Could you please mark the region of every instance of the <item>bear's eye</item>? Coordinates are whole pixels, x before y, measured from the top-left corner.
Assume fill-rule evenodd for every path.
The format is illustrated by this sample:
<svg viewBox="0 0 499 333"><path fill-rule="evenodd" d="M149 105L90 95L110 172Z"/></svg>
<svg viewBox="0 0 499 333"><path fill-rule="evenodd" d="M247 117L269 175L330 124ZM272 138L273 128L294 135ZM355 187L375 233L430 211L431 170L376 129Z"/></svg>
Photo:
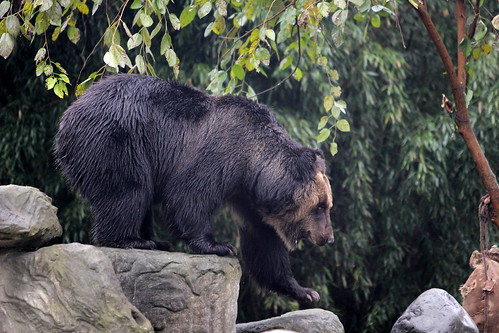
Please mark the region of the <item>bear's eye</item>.
<svg viewBox="0 0 499 333"><path fill-rule="evenodd" d="M318 204L315 209L315 213L318 215L323 213L326 209L326 204L321 202L321 203Z"/></svg>
<svg viewBox="0 0 499 333"><path fill-rule="evenodd" d="M325 210L326 208L326 204L323 202L322 202L317 205L317 209L321 210Z"/></svg>

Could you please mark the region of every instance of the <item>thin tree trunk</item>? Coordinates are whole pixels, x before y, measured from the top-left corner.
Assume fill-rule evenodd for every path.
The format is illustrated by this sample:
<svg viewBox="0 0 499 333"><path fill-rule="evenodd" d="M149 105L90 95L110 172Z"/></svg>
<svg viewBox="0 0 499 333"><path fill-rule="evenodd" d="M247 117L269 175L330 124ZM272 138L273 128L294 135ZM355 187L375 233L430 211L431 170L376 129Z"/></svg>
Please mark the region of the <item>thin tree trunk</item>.
<svg viewBox="0 0 499 333"><path fill-rule="evenodd" d="M458 63L457 72L448 51L430 17L427 10L426 1L423 0L418 3L417 12L436 48L446 70L454 99L456 113L455 122L471 156L474 162L479 175L490 197L491 203L491 220L499 229L499 186L497 179L488 162L478 142L471 125L466 105L465 91L466 83L466 58L463 52L459 48L459 44L466 36L465 26L466 16L466 9L464 0L456 0L455 12L457 27Z"/></svg>

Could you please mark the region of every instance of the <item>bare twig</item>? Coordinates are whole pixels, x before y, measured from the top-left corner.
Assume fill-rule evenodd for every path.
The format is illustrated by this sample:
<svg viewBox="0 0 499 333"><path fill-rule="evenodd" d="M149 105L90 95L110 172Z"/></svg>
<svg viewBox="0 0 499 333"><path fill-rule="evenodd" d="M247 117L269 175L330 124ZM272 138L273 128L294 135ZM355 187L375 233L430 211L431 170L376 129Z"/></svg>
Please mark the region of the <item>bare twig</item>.
<svg viewBox="0 0 499 333"><path fill-rule="evenodd" d="M473 21L470 26L470 29L468 34L468 38L472 39L475 34L480 12L480 0L476 0L474 7L473 6L474 12L474 17Z"/></svg>

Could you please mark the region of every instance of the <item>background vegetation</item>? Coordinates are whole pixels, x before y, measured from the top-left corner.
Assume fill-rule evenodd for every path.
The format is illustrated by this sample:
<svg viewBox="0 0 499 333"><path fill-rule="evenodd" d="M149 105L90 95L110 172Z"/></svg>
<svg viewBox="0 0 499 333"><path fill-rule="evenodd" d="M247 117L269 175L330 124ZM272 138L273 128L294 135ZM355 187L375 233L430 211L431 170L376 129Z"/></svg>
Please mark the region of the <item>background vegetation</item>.
<svg viewBox="0 0 499 333"><path fill-rule="evenodd" d="M223 2L111 1L45 1L33 1L32 18L22 21L29 14L12 5L1 16L0 35L10 34L0 45L0 52L4 57L6 39L12 37L13 46L7 58L0 61L0 184L12 183L38 187L53 198L65 230L62 242L88 242L86 230L90 219L88 208L64 182L54 165L51 150L59 116L75 97L75 87L82 89L103 73L132 70L180 80L215 93L232 92L251 96L274 86L279 86L257 97L260 102L270 105L293 137L299 141L331 151L327 157L334 198L333 221L336 243L320 249L304 243L292 254L295 275L299 281L320 291L321 301L317 306L336 311L348 332L387 332L410 302L422 292L433 287L443 288L460 299L458 289L470 273L468 259L472 251L479 248L477 206L483 187L452 120L440 106L441 94L450 95L441 63L409 3L358 1L333 1L325 15L299 23L300 15L268 23L262 35L247 44L258 44L244 59L244 43L268 12L260 12L238 29L233 19L258 5L268 9L269 1L226 2L226 16L219 13ZM482 50L469 64L469 88L474 91L469 107L475 131L494 171L499 171L499 95L497 37L490 34L473 46ZM239 304L239 321L250 321L309 306L275 294L258 290L243 276ZM455 38L451 4L438 2L431 9L443 40ZM225 211L216 216L217 237L237 243L237 232ZM141 9L153 20L147 33L151 36L159 21L163 23L148 47L142 29L149 24L147 17L133 26L132 21ZM493 30L489 22L499 9L497 1L485 1L482 20ZM276 2L275 13L291 7L306 12L307 2ZM61 5L61 12L36 20L43 6ZM122 25L116 25L120 40L110 30L117 14L126 24L132 38ZM165 4L165 14L149 12L143 7L147 4ZM197 17L181 16L185 9L195 5ZM347 121L351 133L342 134L338 120ZM220 54L235 44L225 65ZM141 30L142 43L129 49L129 40L138 44L136 32ZM207 2L212 8L204 17L198 13ZM11 18L17 14L19 22L17 35ZM278 38L287 28L290 36L286 41ZM487 56L481 45L490 45ZM72 12L65 31L64 21ZM58 26L60 36L52 40ZM220 16L226 25L222 33ZM315 1L312 8L322 9ZM210 35L205 33L212 22ZM323 116L331 118L325 125ZM174 23L184 25L176 30Z"/></svg>

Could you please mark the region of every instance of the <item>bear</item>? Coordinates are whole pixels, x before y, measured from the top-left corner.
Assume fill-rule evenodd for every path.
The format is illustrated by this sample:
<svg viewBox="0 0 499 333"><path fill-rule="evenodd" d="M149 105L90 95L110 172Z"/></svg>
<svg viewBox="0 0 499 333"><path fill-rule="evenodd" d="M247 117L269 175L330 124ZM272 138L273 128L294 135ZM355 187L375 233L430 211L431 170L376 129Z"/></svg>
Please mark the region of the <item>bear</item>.
<svg viewBox="0 0 499 333"><path fill-rule="evenodd" d="M301 238L320 246L334 241L330 213L332 205L331 187L326 175L324 155L320 150L300 145L289 136L268 107L246 98L231 95L213 96L185 84L137 74L113 74L95 83L63 113L56 135L54 149L56 164L68 182L91 205L92 221L89 237L96 246L159 250L168 250L167 243L153 240L151 211L153 204L159 204L163 213L164 225L175 237L184 240L195 253L234 257L239 253L233 244L215 242L210 218L219 207L228 206L239 228L243 267L261 287L285 294L300 301L316 302L321 298L315 290L300 286L292 274L289 255Z"/></svg>

